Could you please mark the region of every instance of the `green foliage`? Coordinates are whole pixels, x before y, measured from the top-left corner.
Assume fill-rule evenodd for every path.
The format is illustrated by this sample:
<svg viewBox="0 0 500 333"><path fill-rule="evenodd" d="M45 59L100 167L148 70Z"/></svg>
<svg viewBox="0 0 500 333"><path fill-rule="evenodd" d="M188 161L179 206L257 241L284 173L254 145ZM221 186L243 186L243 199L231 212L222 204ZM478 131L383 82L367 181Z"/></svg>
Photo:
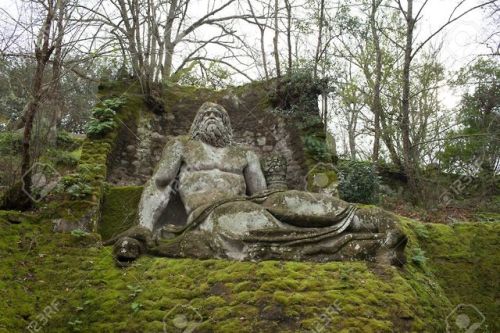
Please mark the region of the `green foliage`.
<svg viewBox="0 0 500 333"><path fill-rule="evenodd" d="M86 128L87 135L92 138L99 138L103 137L115 129L117 125L115 119L116 112L126 101L122 98L114 98L110 99L107 99L102 102L103 107L94 107L92 111L92 117Z"/></svg>
<svg viewBox="0 0 500 333"><path fill-rule="evenodd" d="M315 79L313 73L312 69L308 67L294 69L292 72L281 79L276 90L270 94L269 98L272 103L277 109L282 110L283 114L299 118L302 121L313 121L314 124L317 124L318 114L318 96L324 91L328 90L328 79Z"/></svg>
<svg viewBox="0 0 500 333"><path fill-rule="evenodd" d="M97 120L101 121L101 122L113 120L115 115L115 111L110 108L105 108L95 107L92 111L92 116Z"/></svg>
<svg viewBox="0 0 500 333"><path fill-rule="evenodd" d="M126 99L123 97L117 97L113 98L110 98L103 101L102 104L103 104L105 108L109 108L116 111L117 110L126 103Z"/></svg>
<svg viewBox="0 0 500 333"><path fill-rule="evenodd" d="M70 326L73 331L77 332L81 331L81 326L83 322L77 319L70 321L68 321L68 325Z"/></svg>
<svg viewBox="0 0 500 333"><path fill-rule="evenodd" d="M95 119L91 119L86 128L87 134L90 138L97 138L102 137L106 134L110 132L116 127L116 123L112 120L106 121L101 122L101 121Z"/></svg>
<svg viewBox="0 0 500 333"><path fill-rule="evenodd" d="M58 131L57 133L56 142L56 146L60 149L71 151L77 149L81 144L81 140L73 138L70 133L69 133L65 131Z"/></svg>
<svg viewBox="0 0 500 333"><path fill-rule="evenodd" d="M342 199L350 202L367 203L372 203L376 201L379 187L379 179L371 163L363 161L343 161L338 164L339 172L339 183L338 188L339 194Z"/></svg>
<svg viewBox="0 0 500 333"><path fill-rule="evenodd" d="M304 145L307 152L315 161L331 161L331 155L324 140L320 138L313 136L309 135L304 138Z"/></svg>
<svg viewBox="0 0 500 333"><path fill-rule="evenodd" d="M134 302L131 304L131 308L134 313L136 313L140 311L140 309L144 306L140 303L138 302Z"/></svg>
<svg viewBox="0 0 500 333"><path fill-rule="evenodd" d="M127 285L127 288L131 291L130 296L130 297L134 298L136 297L143 291L141 287L137 285Z"/></svg>
<svg viewBox="0 0 500 333"><path fill-rule="evenodd" d="M18 155L21 151L23 142L23 138L21 134L17 132L2 132L0 135L0 155L6 156L7 155Z"/></svg>
<svg viewBox="0 0 500 333"><path fill-rule="evenodd" d="M458 78L454 83L460 86L464 86L469 89L462 97L458 112L457 122L461 125L459 129L452 131L448 134L443 151L438 155L444 167L447 171L459 173L467 172L469 174L479 175L491 180L494 174L498 174L498 167L500 163L500 151L497 146L500 141L500 67L496 61L480 59L470 67L463 68L459 73Z"/></svg>
<svg viewBox="0 0 500 333"><path fill-rule="evenodd" d="M193 70L195 66L199 65L199 61L193 61L189 63L189 65L182 68L178 70L170 76L167 81L164 82L167 87L169 87L180 82L187 85L198 85L200 79L195 77L192 73Z"/></svg>
<svg viewBox="0 0 500 333"><path fill-rule="evenodd" d="M47 152L48 157L53 164L57 166L61 166L74 167L77 165L79 160L78 157L74 154L70 152L61 150L53 149L49 149Z"/></svg>
<svg viewBox="0 0 500 333"><path fill-rule="evenodd" d="M58 185L57 191L60 193L65 193L69 195L73 199L81 199L86 197L92 194L92 187L89 185L90 181L87 177L79 173L80 174L70 174L62 177Z"/></svg>
<svg viewBox="0 0 500 333"><path fill-rule="evenodd" d="M89 233L83 230L79 229L76 229L71 231L71 235L77 238L82 238L88 236Z"/></svg>
<svg viewBox="0 0 500 333"><path fill-rule="evenodd" d="M425 256L425 251L424 251L420 248L415 248L414 252L415 252L411 259L413 263L418 264L416 265L421 266L426 262L427 258Z"/></svg>

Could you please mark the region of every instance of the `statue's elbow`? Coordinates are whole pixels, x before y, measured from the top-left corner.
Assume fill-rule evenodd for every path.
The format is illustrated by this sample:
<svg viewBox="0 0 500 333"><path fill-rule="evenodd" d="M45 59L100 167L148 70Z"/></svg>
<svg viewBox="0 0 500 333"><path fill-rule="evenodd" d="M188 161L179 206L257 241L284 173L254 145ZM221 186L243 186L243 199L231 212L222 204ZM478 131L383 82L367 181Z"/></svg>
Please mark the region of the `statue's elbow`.
<svg viewBox="0 0 500 333"><path fill-rule="evenodd" d="M155 183L158 188L164 188L168 185L170 181L169 177L168 177L164 175L160 175L155 178Z"/></svg>

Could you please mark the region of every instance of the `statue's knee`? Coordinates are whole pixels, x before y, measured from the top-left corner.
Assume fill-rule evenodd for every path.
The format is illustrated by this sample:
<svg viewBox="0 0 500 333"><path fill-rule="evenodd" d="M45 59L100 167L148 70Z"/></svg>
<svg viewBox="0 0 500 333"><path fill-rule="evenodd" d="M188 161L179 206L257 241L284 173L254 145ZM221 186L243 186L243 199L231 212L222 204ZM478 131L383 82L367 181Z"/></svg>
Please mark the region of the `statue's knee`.
<svg viewBox="0 0 500 333"><path fill-rule="evenodd" d="M353 220L352 227L356 230L363 230L377 232L385 232L389 230L397 228L397 222L393 215L386 211L377 207L365 207L361 208L358 208L356 212L355 217Z"/></svg>
<svg viewBox="0 0 500 333"><path fill-rule="evenodd" d="M245 201L240 202L234 202L225 204L218 207L214 210L210 217L213 223L221 229L244 231L273 226L276 222L275 218L263 207L255 203Z"/></svg>

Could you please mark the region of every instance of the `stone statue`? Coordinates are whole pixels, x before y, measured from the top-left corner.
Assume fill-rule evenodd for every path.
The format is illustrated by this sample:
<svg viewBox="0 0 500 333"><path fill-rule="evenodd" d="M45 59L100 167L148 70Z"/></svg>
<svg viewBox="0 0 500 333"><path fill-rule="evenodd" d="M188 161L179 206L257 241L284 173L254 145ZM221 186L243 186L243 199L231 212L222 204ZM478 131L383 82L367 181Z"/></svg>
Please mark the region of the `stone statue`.
<svg viewBox="0 0 500 333"><path fill-rule="evenodd" d="M238 260L264 260L269 259L323 262L337 260L371 260L400 266L405 262L403 253L407 239L391 214L380 209L359 207L327 195L287 189L284 180L287 162L275 157L264 163L264 170L272 173L269 182L274 185L268 188L259 158L254 151L232 144L232 130L228 114L222 106L207 102L201 106L193 122L189 136L175 137L167 143L156 171L145 187L139 207L139 225L108 241L115 244L115 258L120 265L125 265L144 253L170 257L213 258L224 258Z"/></svg>

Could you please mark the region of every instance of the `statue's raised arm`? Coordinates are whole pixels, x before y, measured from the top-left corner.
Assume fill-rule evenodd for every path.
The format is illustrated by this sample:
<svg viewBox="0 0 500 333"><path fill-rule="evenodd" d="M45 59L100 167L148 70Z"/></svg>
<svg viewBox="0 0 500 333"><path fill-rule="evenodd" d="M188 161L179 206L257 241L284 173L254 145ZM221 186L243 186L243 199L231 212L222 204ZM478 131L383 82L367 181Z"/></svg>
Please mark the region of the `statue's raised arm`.
<svg viewBox="0 0 500 333"><path fill-rule="evenodd" d="M151 179L146 184L141 199L139 207L139 224L147 229L152 230L169 203L171 195L176 191L178 186L177 177L182 163L183 157L184 143L185 139L181 137L170 138L167 142L162 154L159 164Z"/></svg>
<svg viewBox="0 0 500 333"><path fill-rule="evenodd" d="M263 174L259 158L253 151L248 151L246 156L247 160L247 165L244 170L245 181L247 186L247 192L251 195L257 194L257 193L265 191L267 188L266 184L266 180Z"/></svg>
<svg viewBox="0 0 500 333"><path fill-rule="evenodd" d="M169 185L174 181L178 174L182 161L183 149L183 145L182 141L178 138L171 138L167 143L163 151L161 159L156 172L153 177L156 185L159 189L163 189Z"/></svg>

